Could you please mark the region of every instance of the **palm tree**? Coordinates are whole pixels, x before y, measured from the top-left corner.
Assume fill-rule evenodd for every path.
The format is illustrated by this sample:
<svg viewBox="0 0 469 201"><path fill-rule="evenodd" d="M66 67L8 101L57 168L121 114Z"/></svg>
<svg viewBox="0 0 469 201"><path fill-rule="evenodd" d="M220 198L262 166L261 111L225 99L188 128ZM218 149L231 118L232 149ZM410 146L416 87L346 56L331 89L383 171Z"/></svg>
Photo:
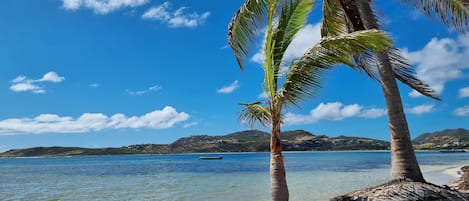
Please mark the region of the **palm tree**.
<svg viewBox="0 0 469 201"><path fill-rule="evenodd" d="M351 55L358 55L367 51L377 51L386 49L391 44L384 33L374 30L361 31L334 37L327 37L322 39L301 57L290 61L285 61L285 52L299 30L303 27L312 8L313 0L247 0L237 12L230 23L228 29L228 42L234 53L240 68L244 69L244 60L249 55L251 46L255 41L256 34L260 32L266 25L263 49L265 57L262 67L264 72L263 91L267 96L267 100L259 101L253 103L243 104L244 108L240 111L240 119L244 120L252 127L256 122L271 128L270 153L271 196L273 201L288 200L289 196L285 172L280 134L282 121L282 111L289 105L298 105L302 101L315 95L315 91L320 87L320 78L324 71L336 64L345 64L352 67ZM286 68L286 71L280 70Z"/></svg>
<svg viewBox="0 0 469 201"><path fill-rule="evenodd" d="M391 180L396 180L409 179L413 181L421 182L425 181L420 170L412 145L406 118L403 109L402 102L396 80L397 79L417 91L424 95L435 99L440 100L434 92L427 84L415 77L415 73L396 48L389 48L388 50L374 53L370 52L354 57L355 62L359 64L361 71L365 72L371 77L380 81L385 99L388 114L388 118L390 130L391 154ZM378 21L371 6L371 0L323 0L323 24L321 32L321 36L335 36L346 33L363 30L378 29L379 31ZM465 32L469 30L469 11L467 8L469 1L465 0L402 0L404 3L409 4L430 16L438 16L447 26L452 27L461 32ZM378 68L379 78L373 71Z"/></svg>

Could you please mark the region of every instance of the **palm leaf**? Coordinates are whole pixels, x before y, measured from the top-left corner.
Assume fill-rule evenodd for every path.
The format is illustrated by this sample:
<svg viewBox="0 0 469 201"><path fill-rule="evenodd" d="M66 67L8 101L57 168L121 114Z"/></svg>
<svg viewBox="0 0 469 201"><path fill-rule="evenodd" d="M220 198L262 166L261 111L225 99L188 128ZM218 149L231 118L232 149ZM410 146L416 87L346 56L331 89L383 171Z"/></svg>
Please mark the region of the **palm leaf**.
<svg viewBox="0 0 469 201"><path fill-rule="evenodd" d="M395 48L390 48L387 53L394 73L395 78L396 78L406 85L424 95L428 97L432 98L436 100L441 100L436 93L434 89L431 88L428 84L416 77L416 73L409 63L407 61L401 54L399 50Z"/></svg>
<svg viewBox="0 0 469 201"><path fill-rule="evenodd" d="M322 74L325 69L330 69L333 65L344 64L356 69L350 58L353 55L359 55L366 51L382 51L388 48L392 43L385 33L375 30L368 30L366 31L361 31L340 35L336 37L328 37L321 39L322 40L301 57L297 63L291 67L287 74L285 83L279 93L278 98L282 100L284 104L291 104L298 105L298 102L310 97L315 96L315 93L320 86L320 79Z"/></svg>
<svg viewBox="0 0 469 201"><path fill-rule="evenodd" d="M241 103L241 105L245 107L240 111L239 118L241 120L245 121L250 127L254 127L255 122L256 123L260 123L262 126L267 127L269 122L270 122L271 116L269 111L266 107L262 106L262 102L255 102L253 103Z"/></svg>
<svg viewBox="0 0 469 201"><path fill-rule="evenodd" d="M282 5L282 9L278 18L278 24L274 32L273 36L275 44L274 45L274 54L273 52L275 72L277 74L279 70L281 62L286 51L288 47L291 43L298 32L304 25L306 23L308 15L312 9L313 0L284 0Z"/></svg>
<svg viewBox="0 0 469 201"><path fill-rule="evenodd" d="M408 63L406 59L402 56L398 49L394 48L387 49L389 60L390 60L395 77L403 83L424 95L440 101L440 99L435 93L435 92L429 85L417 78L415 72ZM379 28L378 23L373 25L370 27L364 27L361 18L355 17L359 13L358 6L355 1L341 1L341 9L346 5L348 10L344 11L347 15L346 19L347 27L347 31L350 32L373 28ZM370 51L366 51L362 54L353 56L355 63L359 66L356 69L367 74L371 78L375 80L379 79L376 72L377 68L377 63L376 54ZM413 2L415 7L420 4L432 1L418 0L417 1L411 0L404 0L408 3ZM373 21L379 22L378 21L374 10L372 10ZM448 2L444 0L443 2ZM427 7L431 4L428 4Z"/></svg>
<svg viewBox="0 0 469 201"><path fill-rule="evenodd" d="M421 11L430 17L436 17L440 19L443 23L449 27L454 27L458 31L463 33L469 31L469 0L402 0L405 4L410 5L417 9L417 10Z"/></svg>
<svg viewBox="0 0 469 201"><path fill-rule="evenodd" d="M322 37L331 36L336 36L338 35L348 33L345 31L347 27L346 22L344 11L341 6L338 0L323 0L323 20L321 26L321 35Z"/></svg>
<svg viewBox="0 0 469 201"><path fill-rule="evenodd" d="M343 0L339 1L335 0L324 0L323 23L321 31L323 36L327 35L330 36L336 36L340 34L350 33L356 31L360 31L368 29L379 29L378 22L374 9L372 15L377 24L375 24L370 27L365 28L365 26L361 19L359 10L358 5L356 1L348 0ZM376 73L377 67L374 57L374 52L366 51L359 55L353 55L353 59L359 68L354 68L357 70L368 75L371 79L378 80L377 71Z"/></svg>
<svg viewBox="0 0 469 201"><path fill-rule="evenodd" d="M245 68L244 67L244 60L248 55L251 49L250 45L254 42L254 38L259 31L263 25L265 20L264 16L267 10L267 0L247 0L242 6L236 13L229 24L228 29L228 42L234 53L238 63L241 69Z"/></svg>

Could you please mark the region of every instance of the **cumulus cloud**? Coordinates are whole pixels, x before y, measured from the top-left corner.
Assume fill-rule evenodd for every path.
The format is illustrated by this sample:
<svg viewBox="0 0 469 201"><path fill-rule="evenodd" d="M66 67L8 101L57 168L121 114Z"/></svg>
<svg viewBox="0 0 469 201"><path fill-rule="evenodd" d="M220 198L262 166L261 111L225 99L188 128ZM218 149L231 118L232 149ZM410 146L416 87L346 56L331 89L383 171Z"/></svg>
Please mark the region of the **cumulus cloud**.
<svg viewBox="0 0 469 201"><path fill-rule="evenodd" d="M420 105L405 109L405 111L409 113L409 114L413 114L418 115L429 113L433 111L435 106L434 104L424 104Z"/></svg>
<svg viewBox="0 0 469 201"><path fill-rule="evenodd" d="M100 14L105 14L127 7L137 7L145 4L149 2L149 0L62 0L62 7L67 10L77 10L83 7L83 8L87 8L93 10L95 13Z"/></svg>
<svg viewBox="0 0 469 201"><path fill-rule="evenodd" d="M62 82L65 78L58 75L57 73L53 72L49 72L47 73L39 80L37 81L41 82L45 82L45 81L57 83L60 82Z"/></svg>
<svg viewBox="0 0 469 201"><path fill-rule="evenodd" d="M120 113L115 114L111 116L107 116L101 113L83 113L80 117L76 118L65 116L62 117L55 114L41 114L34 118L7 119L0 121L0 135L30 134L51 133L80 133L94 131L98 131L106 129L117 129L130 128L137 129L141 128L156 129L162 129L169 128L180 122L187 120L190 116L189 114L182 112L177 112L175 108L167 106L160 110L156 110L140 116L133 116L129 117Z"/></svg>
<svg viewBox="0 0 469 201"><path fill-rule="evenodd" d="M162 89L162 87L158 85L156 85L149 87L150 88L144 90L134 91L127 90L127 93L130 95L143 95L147 93L152 92L158 91Z"/></svg>
<svg viewBox="0 0 469 201"><path fill-rule="evenodd" d="M205 12L201 14L195 13L188 13L184 12L189 8L187 7L181 7L175 10L171 9L171 2L165 2L158 6L153 7L147 10L142 16L143 19L156 20L168 24L168 26L173 28L182 27L186 27L193 28L203 24L210 14L210 12Z"/></svg>
<svg viewBox="0 0 469 201"><path fill-rule="evenodd" d="M469 64L466 59L469 58L469 36L460 36L456 39L446 38L437 39L439 38L434 38L429 42L426 45L423 49L416 51L410 52L404 49L404 54L416 68L417 76L428 83L435 90L437 94L441 94L444 90L444 87L447 82L453 80L463 78L465 70L469 69ZM418 92L413 91L408 94L412 97L417 97L421 96Z"/></svg>
<svg viewBox="0 0 469 201"><path fill-rule="evenodd" d="M64 81L65 79L64 77L60 76L55 72L49 72L45 74L44 74L42 78L38 79L30 79L22 75L17 76L16 78L11 81L13 83L12 84L9 89L15 92L25 92L29 91L30 92L39 94L43 93L47 93L43 86L38 85L41 83L47 82L58 83Z"/></svg>
<svg viewBox="0 0 469 201"><path fill-rule="evenodd" d="M319 41L321 37L320 34L320 30L321 24L317 23L315 24L308 24L303 27L297 34L295 38L287 49L284 56L284 61L291 61L292 59L296 59L300 57L310 48ZM265 54L261 48L251 59L251 61L261 64L265 61Z"/></svg>
<svg viewBox="0 0 469 201"><path fill-rule="evenodd" d="M467 87L459 89L459 98L468 98L469 96L469 87Z"/></svg>
<svg viewBox="0 0 469 201"><path fill-rule="evenodd" d="M378 118L386 115L386 111L385 109L365 107L357 104L345 105L339 102L334 102L330 103L320 103L317 107L310 111L310 114L306 115L302 115L290 113L286 113L284 120L284 125L297 125L315 123L319 121L324 120L336 121L354 117L369 118Z"/></svg>
<svg viewBox="0 0 469 201"><path fill-rule="evenodd" d="M239 83L238 85L239 81L237 80L234 81L234 82L227 86L225 86L217 90L217 94L218 93L228 94L233 92L237 89L239 88Z"/></svg>
<svg viewBox="0 0 469 201"><path fill-rule="evenodd" d="M469 105L465 105L465 106L458 108L455 109L453 113L454 115L464 117L469 117Z"/></svg>

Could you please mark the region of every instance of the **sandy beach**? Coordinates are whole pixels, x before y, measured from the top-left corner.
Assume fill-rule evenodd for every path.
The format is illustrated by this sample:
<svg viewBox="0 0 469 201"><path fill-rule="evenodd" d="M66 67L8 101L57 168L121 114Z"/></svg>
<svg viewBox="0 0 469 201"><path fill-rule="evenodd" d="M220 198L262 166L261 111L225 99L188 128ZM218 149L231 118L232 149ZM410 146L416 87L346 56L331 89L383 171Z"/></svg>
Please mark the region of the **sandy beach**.
<svg viewBox="0 0 469 201"><path fill-rule="evenodd" d="M462 174L461 168L465 165L452 166L436 165L432 165L430 166L422 166L421 168L423 172L425 178L428 182L443 186L443 185L447 185L450 186L463 175Z"/></svg>

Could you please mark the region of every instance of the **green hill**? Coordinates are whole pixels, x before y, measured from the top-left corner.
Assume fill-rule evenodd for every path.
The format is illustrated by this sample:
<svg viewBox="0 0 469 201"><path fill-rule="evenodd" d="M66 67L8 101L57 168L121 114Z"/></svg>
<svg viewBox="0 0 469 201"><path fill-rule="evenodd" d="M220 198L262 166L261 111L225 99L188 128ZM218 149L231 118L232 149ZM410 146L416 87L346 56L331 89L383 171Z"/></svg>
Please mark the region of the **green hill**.
<svg viewBox="0 0 469 201"><path fill-rule="evenodd" d="M469 148L469 131L460 127L459 129L446 129L446 130L429 133L425 133L415 138L413 141L414 146L419 149L450 149L454 148L457 149Z"/></svg>
<svg viewBox="0 0 469 201"><path fill-rule="evenodd" d="M117 148L99 148L95 149L75 147L38 147L23 149L10 150L4 153L0 153L0 157L20 157L43 156L59 156L82 155L101 155L124 154L155 154L178 153L228 152L269 152L269 147L270 134L262 131L254 130L248 130L233 133L222 136L197 135L188 137L181 138L170 144L159 145L157 144L140 144ZM282 140L283 150L288 151L334 150L383 150L388 149L389 143L384 141L366 138L341 136L332 138L325 135L315 135L303 130L295 130L293 131L286 131L281 134Z"/></svg>

